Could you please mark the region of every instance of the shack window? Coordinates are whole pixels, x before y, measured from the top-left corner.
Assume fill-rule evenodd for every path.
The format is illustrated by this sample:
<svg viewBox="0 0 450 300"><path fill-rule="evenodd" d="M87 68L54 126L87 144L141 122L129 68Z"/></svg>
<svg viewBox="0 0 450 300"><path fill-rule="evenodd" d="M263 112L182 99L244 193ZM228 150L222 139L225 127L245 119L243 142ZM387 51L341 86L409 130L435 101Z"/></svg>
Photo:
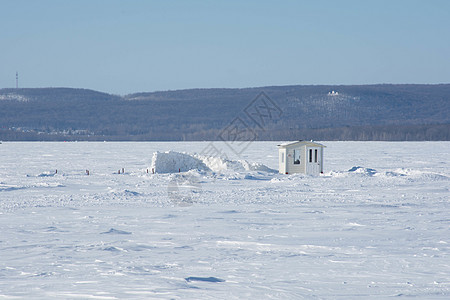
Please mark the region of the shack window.
<svg viewBox="0 0 450 300"><path fill-rule="evenodd" d="M284 163L284 153L281 153L281 162Z"/></svg>
<svg viewBox="0 0 450 300"><path fill-rule="evenodd" d="M300 164L300 150L296 149L298 150L293 150L294 152L294 164Z"/></svg>
<svg viewBox="0 0 450 300"><path fill-rule="evenodd" d="M315 149L314 162L317 163L318 161L318 151L319 150Z"/></svg>
<svg viewBox="0 0 450 300"><path fill-rule="evenodd" d="M312 149L309 149L309 161L311 164L312 160Z"/></svg>

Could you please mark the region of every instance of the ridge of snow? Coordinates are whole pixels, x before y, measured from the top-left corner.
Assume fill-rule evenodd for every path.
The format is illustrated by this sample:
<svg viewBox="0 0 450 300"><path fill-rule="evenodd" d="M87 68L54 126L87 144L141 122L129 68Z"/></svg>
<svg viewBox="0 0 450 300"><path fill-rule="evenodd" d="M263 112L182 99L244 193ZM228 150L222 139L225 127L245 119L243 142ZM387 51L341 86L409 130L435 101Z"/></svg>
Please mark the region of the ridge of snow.
<svg viewBox="0 0 450 300"><path fill-rule="evenodd" d="M151 167L155 173L169 173L186 172L192 170L198 170L210 172L218 172L233 171L237 172L248 171L259 171L275 173L277 171L268 167L263 164L253 162L249 162L245 160L230 160L220 157L206 156L195 154L182 153L173 151L168 151L164 152L154 152L153 154Z"/></svg>

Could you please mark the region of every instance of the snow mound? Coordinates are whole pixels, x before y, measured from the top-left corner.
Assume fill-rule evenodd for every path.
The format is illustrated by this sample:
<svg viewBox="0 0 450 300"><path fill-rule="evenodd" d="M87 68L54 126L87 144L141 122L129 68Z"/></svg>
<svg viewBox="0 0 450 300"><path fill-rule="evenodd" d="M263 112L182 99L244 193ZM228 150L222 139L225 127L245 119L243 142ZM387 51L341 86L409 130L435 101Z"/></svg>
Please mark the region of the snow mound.
<svg viewBox="0 0 450 300"><path fill-rule="evenodd" d="M190 154L171 151L165 152L156 152L153 154L151 167L155 173L169 173L186 172L191 170L195 170L215 172L219 172L232 171L236 172L253 171L258 171L274 173L278 172L260 163L251 163L245 160L240 160L234 161L219 157L196 155L198 154Z"/></svg>
<svg viewBox="0 0 450 300"><path fill-rule="evenodd" d="M272 173L278 172L268 167L263 164L253 162L249 162L245 160L239 160L235 161L226 159L225 158L206 156L196 156L200 159L208 166L208 168L214 172L218 172L233 171L237 172L254 171L260 171Z"/></svg>
<svg viewBox="0 0 450 300"><path fill-rule="evenodd" d="M371 177L376 176L379 174L375 169L363 167L361 166L355 166L346 171L332 171L326 174L327 175L333 177L354 177L352 176L361 177Z"/></svg>
<svg viewBox="0 0 450 300"><path fill-rule="evenodd" d="M355 166L348 170L348 172L353 173L360 174L368 176L373 176L377 174L377 172L375 169L362 167L360 166Z"/></svg>
<svg viewBox="0 0 450 300"><path fill-rule="evenodd" d="M445 181L450 179L449 177L443 174L438 173L434 172L430 172L405 168L399 168L392 171L387 172L386 171L385 176L390 177L406 177L406 176L414 180L421 180L438 181L443 180Z"/></svg>
<svg viewBox="0 0 450 300"><path fill-rule="evenodd" d="M212 282L216 283L217 282L225 282L225 280L219 278L213 277L188 277L184 279L188 282L195 281Z"/></svg>
<svg viewBox="0 0 450 300"><path fill-rule="evenodd" d="M446 181L450 180L450 177L444 174L439 173L420 170L416 170L405 168L398 168L398 169L381 172L378 172L377 170L370 168L358 166L354 166L347 171L332 171L326 174L332 177L375 177L379 178L404 179L410 181Z"/></svg>
<svg viewBox="0 0 450 300"><path fill-rule="evenodd" d="M6 185L0 184L0 192L7 191L12 191L24 189L28 188L26 186L10 185Z"/></svg>
<svg viewBox="0 0 450 300"><path fill-rule="evenodd" d="M168 151L166 152L156 152L153 154L151 167L155 173L168 173L185 172L196 169L199 170L210 170L201 160L191 155L185 153L181 153L172 151Z"/></svg>
<svg viewBox="0 0 450 300"><path fill-rule="evenodd" d="M58 175L54 172L50 172L46 171L48 172L43 172L39 174L35 175L31 175L27 174L26 176L29 177L52 177L56 175Z"/></svg>
<svg viewBox="0 0 450 300"><path fill-rule="evenodd" d="M125 231L112 228L109 229L111 230L104 232L100 233L103 234L116 234L129 235L133 233Z"/></svg>

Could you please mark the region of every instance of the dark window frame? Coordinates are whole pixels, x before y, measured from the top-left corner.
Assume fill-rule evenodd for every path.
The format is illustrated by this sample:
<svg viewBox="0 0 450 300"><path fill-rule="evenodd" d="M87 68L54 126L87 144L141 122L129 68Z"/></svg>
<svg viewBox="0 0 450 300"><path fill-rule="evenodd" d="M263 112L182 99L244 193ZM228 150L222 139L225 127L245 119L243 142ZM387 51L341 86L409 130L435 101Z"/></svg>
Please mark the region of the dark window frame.
<svg viewBox="0 0 450 300"><path fill-rule="evenodd" d="M298 148L297 151L295 148L293 151L293 164L301 164L301 152ZM298 156L296 158L296 151L298 152Z"/></svg>

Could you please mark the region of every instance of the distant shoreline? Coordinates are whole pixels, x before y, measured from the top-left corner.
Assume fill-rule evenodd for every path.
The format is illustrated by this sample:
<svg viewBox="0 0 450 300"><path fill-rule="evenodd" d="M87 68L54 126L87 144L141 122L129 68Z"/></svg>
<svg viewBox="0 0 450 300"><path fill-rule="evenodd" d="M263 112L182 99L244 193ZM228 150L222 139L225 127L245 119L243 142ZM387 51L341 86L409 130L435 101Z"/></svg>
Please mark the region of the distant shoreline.
<svg viewBox="0 0 450 300"><path fill-rule="evenodd" d="M304 140L401 141L450 141L450 84L375 84L371 85L307 85L273 86L238 89L195 89L132 94L124 96L112 95L86 89L58 88L16 89L0 89L0 140L7 141L105 141L210 141L217 140L240 141L269 140Z"/></svg>

